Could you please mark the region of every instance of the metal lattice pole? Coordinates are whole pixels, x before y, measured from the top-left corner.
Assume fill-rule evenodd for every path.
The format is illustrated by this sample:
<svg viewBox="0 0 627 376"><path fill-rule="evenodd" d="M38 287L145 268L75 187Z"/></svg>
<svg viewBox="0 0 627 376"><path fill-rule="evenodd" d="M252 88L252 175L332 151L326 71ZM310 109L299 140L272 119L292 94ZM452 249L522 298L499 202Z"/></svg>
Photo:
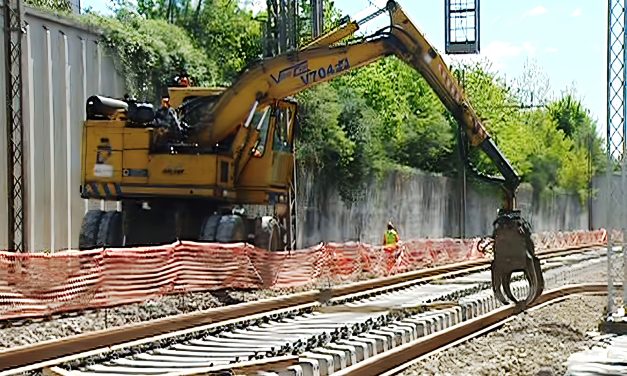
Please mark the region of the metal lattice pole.
<svg viewBox="0 0 627 376"><path fill-rule="evenodd" d="M6 101L7 166L8 208L7 218L8 228L8 247L10 251L22 252L25 248L24 209L24 191L23 124L22 109L23 105L22 96L22 41L23 27L21 17L21 0L4 0L5 55Z"/></svg>
<svg viewBox="0 0 627 376"><path fill-rule="evenodd" d="M627 0L608 0L607 68L607 154L608 160L606 206L607 214L606 228L608 232L607 256L608 288L608 294L607 313L609 318L618 312L621 294L617 286L623 282L624 274L621 260L619 256L622 251L622 235L625 229L625 211L624 188L626 175L625 142L627 111L625 104L627 96L625 61L627 61L627 51L625 47L625 39L627 35L625 28L625 4ZM617 173L620 168L620 179Z"/></svg>
<svg viewBox="0 0 627 376"><path fill-rule="evenodd" d="M311 0L312 16L312 38L316 38L321 35L324 31L323 4L323 0Z"/></svg>
<svg viewBox="0 0 627 376"><path fill-rule="evenodd" d="M297 204L297 162L294 157L293 164L293 168L292 181L289 188L289 237L289 241L288 250L293 251L297 249L297 235L298 227L297 219L298 221Z"/></svg>

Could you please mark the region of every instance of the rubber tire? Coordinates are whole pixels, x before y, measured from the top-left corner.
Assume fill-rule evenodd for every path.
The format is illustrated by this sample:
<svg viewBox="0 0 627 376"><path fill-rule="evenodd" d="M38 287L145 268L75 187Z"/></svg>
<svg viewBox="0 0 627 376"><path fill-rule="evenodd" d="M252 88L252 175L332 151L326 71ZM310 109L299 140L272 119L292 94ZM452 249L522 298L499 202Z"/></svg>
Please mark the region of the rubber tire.
<svg viewBox="0 0 627 376"><path fill-rule="evenodd" d="M205 218L203 222L200 230L199 239L200 241L215 242L216 240L217 229L222 216L218 214L215 214Z"/></svg>
<svg viewBox="0 0 627 376"><path fill-rule="evenodd" d="M84 215L79 235L79 249L82 250L92 249L96 247L96 243L97 243L100 225L104 212L100 210L90 210Z"/></svg>
<svg viewBox="0 0 627 376"><path fill-rule="evenodd" d="M97 239L96 247L121 247L123 244L123 238L122 213L115 211L111 211L104 214L100 223Z"/></svg>
<svg viewBox="0 0 627 376"><path fill-rule="evenodd" d="M225 215L220 218L216 233L216 240L221 243L231 243L246 242L247 238L247 234L246 227L244 221L241 216L235 215Z"/></svg>

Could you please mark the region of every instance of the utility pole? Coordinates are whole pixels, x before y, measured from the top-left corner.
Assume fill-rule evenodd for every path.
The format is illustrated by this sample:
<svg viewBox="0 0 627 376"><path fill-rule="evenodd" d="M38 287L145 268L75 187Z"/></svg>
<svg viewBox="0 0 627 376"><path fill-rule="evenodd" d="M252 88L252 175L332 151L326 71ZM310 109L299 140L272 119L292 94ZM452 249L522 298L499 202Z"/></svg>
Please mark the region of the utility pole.
<svg viewBox="0 0 627 376"><path fill-rule="evenodd" d="M624 306L627 296L627 288L620 288L625 281L627 273L627 254L624 243L627 227L625 203L626 199L627 167L627 136L627 70L625 66L627 59L626 37L627 39L625 0L608 0L607 5L607 69L607 128L606 147L608 167L607 172L606 191L604 195L606 218L605 228L607 232L607 263L608 289L605 325L615 321L614 315L623 316L620 308Z"/></svg>
<svg viewBox="0 0 627 376"><path fill-rule="evenodd" d="M311 0L312 18L312 37L315 39L323 33L324 29L324 19L323 15L324 11L323 4L323 0Z"/></svg>
<svg viewBox="0 0 627 376"><path fill-rule="evenodd" d="M22 35L24 31L22 21L22 13L21 0L4 0L5 67L6 101L7 171L8 211L7 215L8 233L8 250L22 253L25 249L24 208L25 204L24 195L25 186L24 179L23 138L24 133L22 107L23 109L22 86Z"/></svg>
<svg viewBox="0 0 627 376"><path fill-rule="evenodd" d="M468 158L467 151L467 140L465 131L459 123L457 133L458 155L458 163L460 187L459 226L459 238L466 238L466 222L467 200L467 185L466 166ZM465 90L465 71L462 69L455 71L457 80L460 84L463 90Z"/></svg>
<svg viewBox="0 0 627 376"><path fill-rule="evenodd" d="M324 32L323 0L266 0L268 18L265 24L264 49L264 57L271 57L289 51L297 50L301 26L299 22L301 12L307 7L307 1L309 1L309 7L311 11L312 38L316 38Z"/></svg>
<svg viewBox="0 0 627 376"><path fill-rule="evenodd" d="M275 56L288 51L296 49L298 42L298 29L297 25L298 11L297 0L266 0L268 18L265 25L264 47L264 56L267 57Z"/></svg>
<svg viewBox="0 0 627 376"><path fill-rule="evenodd" d="M446 54L478 54L480 50L479 9L479 0L445 0L445 11L444 15L445 33L445 50ZM466 173L467 155L465 140L465 135L460 126L458 132L459 174L460 199L459 214L459 234L460 238L466 238L467 187L467 178ZM465 89L464 76L464 70L458 72L457 79L460 83L463 89Z"/></svg>
<svg viewBox="0 0 627 376"><path fill-rule="evenodd" d="M592 204L593 184L592 180L593 178L592 148L592 136L590 132L588 132L587 139L587 149L588 163L587 170L588 174L587 191L587 196L588 218L588 230L591 231L593 230L593 208Z"/></svg>

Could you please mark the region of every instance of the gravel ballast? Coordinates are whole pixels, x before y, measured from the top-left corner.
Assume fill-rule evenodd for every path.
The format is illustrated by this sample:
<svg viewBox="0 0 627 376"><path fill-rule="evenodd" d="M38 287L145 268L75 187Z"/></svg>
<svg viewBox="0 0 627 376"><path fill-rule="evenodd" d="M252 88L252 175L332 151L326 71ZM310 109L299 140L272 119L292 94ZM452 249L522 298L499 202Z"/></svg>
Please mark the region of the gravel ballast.
<svg viewBox="0 0 627 376"><path fill-rule="evenodd" d="M20 320L12 322L0 322L0 350L89 332L181 314L195 312L212 308L263 299L318 288L312 285L292 289L268 290L224 290L208 292L196 292L184 294L168 295L142 302L63 315L50 319L44 318Z"/></svg>
<svg viewBox="0 0 627 376"><path fill-rule="evenodd" d="M224 305L215 295L207 292L178 295L164 296L154 300L86 312L77 313L69 317L58 318L49 320L45 319L30 322L26 321L15 323L9 323L7 327L0 328L0 349L4 349L78 334L93 331L170 316L216 307Z"/></svg>

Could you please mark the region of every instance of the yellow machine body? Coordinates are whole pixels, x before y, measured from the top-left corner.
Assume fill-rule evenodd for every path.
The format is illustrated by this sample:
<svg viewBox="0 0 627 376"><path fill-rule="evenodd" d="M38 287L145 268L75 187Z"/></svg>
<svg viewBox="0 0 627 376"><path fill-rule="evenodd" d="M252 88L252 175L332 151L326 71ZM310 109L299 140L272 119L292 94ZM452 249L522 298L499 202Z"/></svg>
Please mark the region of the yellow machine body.
<svg viewBox="0 0 627 376"><path fill-rule="evenodd" d="M203 198L231 204L263 204L271 205L287 202L287 191L293 176L294 157L292 153L293 127L296 120L296 104L288 101L281 101L267 110L283 114L277 117L268 115L260 128L261 138L244 157L236 160L230 154L182 154L156 153L151 151L157 129L130 127L126 119L104 120L87 120L84 124L83 144L82 193L84 198L112 200L155 197L166 198ZM241 127L242 134L249 132Z"/></svg>

